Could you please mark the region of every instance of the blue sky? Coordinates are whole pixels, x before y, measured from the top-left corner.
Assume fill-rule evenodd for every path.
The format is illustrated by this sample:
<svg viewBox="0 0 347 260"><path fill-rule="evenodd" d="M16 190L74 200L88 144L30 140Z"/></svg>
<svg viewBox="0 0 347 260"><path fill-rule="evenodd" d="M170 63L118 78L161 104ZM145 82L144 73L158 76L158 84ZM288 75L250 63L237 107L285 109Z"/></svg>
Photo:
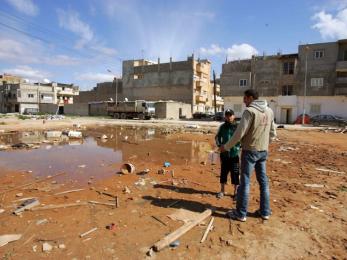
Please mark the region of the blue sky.
<svg viewBox="0 0 347 260"><path fill-rule="evenodd" d="M113 76L121 75L121 60L143 58L156 61L159 56L162 61L167 61L171 55L174 60L183 60L193 53L195 57L206 58L212 61L212 67L219 75L222 63L228 60L247 58L253 54L291 53L296 52L298 44L331 41L347 37L347 0L181 0L58 0L0 0L0 72L20 75L32 81L53 81L78 84L82 89L91 89L98 82L112 80Z"/></svg>

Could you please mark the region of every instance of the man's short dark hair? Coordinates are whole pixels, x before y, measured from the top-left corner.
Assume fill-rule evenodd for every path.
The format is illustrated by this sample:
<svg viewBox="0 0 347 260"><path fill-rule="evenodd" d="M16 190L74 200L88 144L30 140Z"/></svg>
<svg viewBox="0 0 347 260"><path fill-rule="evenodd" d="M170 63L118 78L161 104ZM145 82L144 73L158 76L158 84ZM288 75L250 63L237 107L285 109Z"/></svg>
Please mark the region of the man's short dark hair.
<svg viewBox="0 0 347 260"><path fill-rule="evenodd" d="M259 97L259 95L257 91L253 89L249 89L245 91L244 94L245 96L249 97L253 97L254 100L257 100Z"/></svg>
<svg viewBox="0 0 347 260"><path fill-rule="evenodd" d="M225 116L228 115L232 116L233 114L234 116L234 111L230 109L226 109L228 110L225 110Z"/></svg>

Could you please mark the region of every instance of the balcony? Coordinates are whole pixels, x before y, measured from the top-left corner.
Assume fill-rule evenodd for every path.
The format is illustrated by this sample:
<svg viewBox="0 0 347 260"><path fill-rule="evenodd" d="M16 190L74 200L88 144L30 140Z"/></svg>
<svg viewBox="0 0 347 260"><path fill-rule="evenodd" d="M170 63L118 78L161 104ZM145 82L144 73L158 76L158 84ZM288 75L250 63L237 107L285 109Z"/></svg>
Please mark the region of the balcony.
<svg viewBox="0 0 347 260"><path fill-rule="evenodd" d="M336 64L336 71L341 72L347 72L347 61L338 61Z"/></svg>
<svg viewBox="0 0 347 260"><path fill-rule="evenodd" d="M63 90L58 90L57 93L59 95L67 96L78 95L79 93L80 92L73 89L65 89Z"/></svg>
<svg viewBox="0 0 347 260"><path fill-rule="evenodd" d="M200 95L198 94L194 97L196 98L196 102L199 103L206 103L206 99L207 99L206 95Z"/></svg>

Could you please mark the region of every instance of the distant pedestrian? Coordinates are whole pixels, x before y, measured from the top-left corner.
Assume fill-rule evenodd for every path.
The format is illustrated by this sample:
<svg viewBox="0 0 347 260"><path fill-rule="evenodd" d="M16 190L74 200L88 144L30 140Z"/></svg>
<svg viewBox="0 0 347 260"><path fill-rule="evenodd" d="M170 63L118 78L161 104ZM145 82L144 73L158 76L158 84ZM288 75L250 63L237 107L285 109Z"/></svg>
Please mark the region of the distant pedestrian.
<svg viewBox="0 0 347 260"><path fill-rule="evenodd" d="M230 150L237 142L241 141L242 148L241 163L241 178L237 193L237 198L236 209L228 212L227 215L233 219L241 221L246 221L248 203L250 180L253 171L255 168L256 175L260 188L260 208L258 211L259 215L265 220L269 219L271 214L270 203L270 194L268 180L266 172L266 162L268 155L268 148L270 140L273 140L276 136L273 111L267 106L267 102L265 101L258 100L258 93L252 89L244 91L244 101L246 108L242 116L241 121L236 130L232 138L224 145L220 146L220 151L222 152Z"/></svg>
<svg viewBox="0 0 347 260"><path fill-rule="evenodd" d="M239 183L239 159L240 143L238 143L228 151L221 152L220 155L221 166L220 179L221 188L219 193L217 194L217 198L222 198L225 194L225 186L227 182L229 171L231 178L231 182L234 186L234 199L236 198L236 194ZM235 121L235 117L234 112L230 109L225 110L225 123L221 124L215 137L216 145L219 147L225 144L230 140L234 133L237 127L237 125Z"/></svg>

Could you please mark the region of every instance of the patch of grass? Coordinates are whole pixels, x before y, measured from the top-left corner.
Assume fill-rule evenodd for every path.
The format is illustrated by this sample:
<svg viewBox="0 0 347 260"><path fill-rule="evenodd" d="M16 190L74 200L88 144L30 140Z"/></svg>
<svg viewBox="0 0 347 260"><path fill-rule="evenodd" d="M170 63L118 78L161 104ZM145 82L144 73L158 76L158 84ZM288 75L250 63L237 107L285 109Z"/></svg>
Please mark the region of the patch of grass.
<svg viewBox="0 0 347 260"><path fill-rule="evenodd" d="M25 120L30 118L30 117L23 115L17 115L17 118L21 120Z"/></svg>

